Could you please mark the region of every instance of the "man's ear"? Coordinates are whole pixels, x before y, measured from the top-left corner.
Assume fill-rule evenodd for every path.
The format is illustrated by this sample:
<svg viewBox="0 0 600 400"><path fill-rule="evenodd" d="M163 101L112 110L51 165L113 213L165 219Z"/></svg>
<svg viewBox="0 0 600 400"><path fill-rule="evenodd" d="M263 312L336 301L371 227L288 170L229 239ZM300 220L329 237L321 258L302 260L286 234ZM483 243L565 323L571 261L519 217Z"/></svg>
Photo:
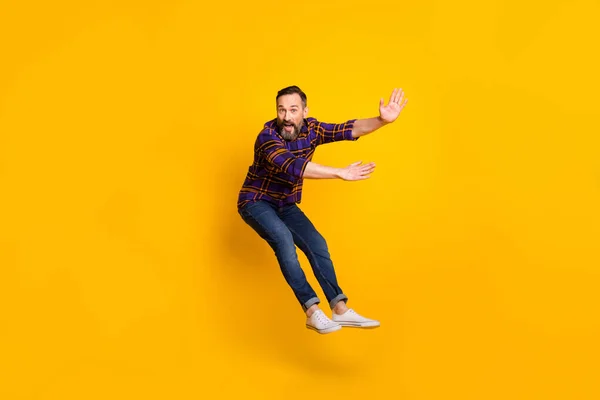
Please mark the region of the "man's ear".
<svg viewBox="0 0 600 400"><path fill-rule="evenodd" d="M303 118L306 118L308 114L308 107L305 107L303 113Z"/></svg>

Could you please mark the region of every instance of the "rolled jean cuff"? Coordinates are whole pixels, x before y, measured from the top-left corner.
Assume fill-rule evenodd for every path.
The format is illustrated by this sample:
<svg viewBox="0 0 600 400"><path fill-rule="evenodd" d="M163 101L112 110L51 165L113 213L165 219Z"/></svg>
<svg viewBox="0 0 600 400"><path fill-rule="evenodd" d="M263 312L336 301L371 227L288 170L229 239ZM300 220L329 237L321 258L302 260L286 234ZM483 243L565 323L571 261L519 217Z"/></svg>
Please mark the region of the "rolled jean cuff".
<svg viewBox="0 0 600 400"><path fill-rule="evenodd" d="M342 294L340 294L331 300L329 304L331 309L333 309L338 302L344 300L346 303L348 299L346 295Z"/></svg>
<svg viewBox="0 0 600 400"><path fill-rule="evenodd" d="M320 301L317 297L313 297L307 301L302 305L303 310L305 311L313 305L316 304L320 303Z"/></svg>

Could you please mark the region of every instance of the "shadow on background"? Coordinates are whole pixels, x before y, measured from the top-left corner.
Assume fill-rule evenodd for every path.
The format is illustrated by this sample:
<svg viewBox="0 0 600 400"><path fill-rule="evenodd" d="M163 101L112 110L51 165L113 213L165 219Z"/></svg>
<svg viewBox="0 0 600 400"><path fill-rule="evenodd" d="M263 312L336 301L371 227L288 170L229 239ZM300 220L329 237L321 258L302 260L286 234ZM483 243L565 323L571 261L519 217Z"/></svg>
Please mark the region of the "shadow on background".
<svg viewBox="0 0 600 400"><path fill-rule="evenodd" d="M221 329L220 336L227 341L227 346L234 346L239 352L258 360L290 364L294 367L317 374L356 374L356 365L350 365L338 357L331 342L339 332L329 335L320 335L305 328L305 315L282 274L273 250L258 234L241 219L236 206L237 196L252 158L251 150L249 154L232 154L231 162L217 179L225 200L216 211L221 218L215 229L219 245L211 255L211 287L216 286L220 306L213 308L216 313L212 317ZM306 276L312 276L312 272L301 251L297 249ZM319 287L314 287L321 299L324 311L327 307Z"/></svg>

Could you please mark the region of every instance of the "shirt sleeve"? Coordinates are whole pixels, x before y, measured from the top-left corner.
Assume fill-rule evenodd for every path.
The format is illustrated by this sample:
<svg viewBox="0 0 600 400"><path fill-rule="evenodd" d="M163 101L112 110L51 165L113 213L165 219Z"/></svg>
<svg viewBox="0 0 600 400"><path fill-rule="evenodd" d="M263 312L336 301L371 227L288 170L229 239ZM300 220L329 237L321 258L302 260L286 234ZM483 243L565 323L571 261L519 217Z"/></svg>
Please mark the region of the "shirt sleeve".
<svg viewBox="0 0 600 400"><path fill-rule="evenodd" d="M316 122L315 126L315 130L320 144L325 144L338 141L346 140L350 141L354 141L358 139L353 137L352 134L353 127L356 119L352 119L343 123L339 123L335 124L322 122Z"/></svg>
<svg viewBox="0 0 600 400"><path fill-rule="evenodd" d="M280 171L300 179L303 175L309 161L306 158L294 156L285 146L281 140L267 130L260 133L256 141L256 151L263 155L266 160L273 166Z"/></svg>

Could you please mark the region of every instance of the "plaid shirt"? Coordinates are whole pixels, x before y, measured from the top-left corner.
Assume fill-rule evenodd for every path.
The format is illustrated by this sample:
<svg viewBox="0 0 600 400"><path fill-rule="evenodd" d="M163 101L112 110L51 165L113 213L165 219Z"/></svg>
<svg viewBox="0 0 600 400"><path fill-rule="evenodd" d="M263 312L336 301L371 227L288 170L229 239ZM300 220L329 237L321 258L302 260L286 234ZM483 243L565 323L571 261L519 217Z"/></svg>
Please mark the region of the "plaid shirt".
<svg viewBox="0 0 600 400"><path fill-rule="evenodd" d="M289 204L301 202L304 169L312 158L317 146L343 140L355 141L351 134L355 119L339 124L322 123L311 117L305 119L297 140L287 141L278 133L276 118L267 122L255 141L254 150L254 160L247 173L245 180L239 193L237 205L239 209L250 202L261 200L269 201L279 207Z"/></svg>

